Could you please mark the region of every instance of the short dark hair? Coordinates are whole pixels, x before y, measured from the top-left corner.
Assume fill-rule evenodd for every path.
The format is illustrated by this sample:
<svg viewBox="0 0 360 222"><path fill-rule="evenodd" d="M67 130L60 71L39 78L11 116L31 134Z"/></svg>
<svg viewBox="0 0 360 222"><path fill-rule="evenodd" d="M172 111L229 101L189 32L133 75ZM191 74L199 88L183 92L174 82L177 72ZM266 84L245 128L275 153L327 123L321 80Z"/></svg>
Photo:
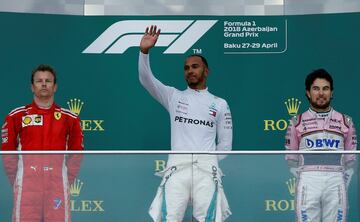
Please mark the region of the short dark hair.
<svg viewBox="0 0 360 222"><path fill-rule="evenodd" d="M199 57L205 65L207 69L208 67L209 69L208 64L208 63L205 57L199 54L192 54L188 56L187 59L191 57Z"/></svg>
<svg viewBox="0 0 360 222"><path fill-rule="evenodd" d="M333 80L331 76L325 69L321 68L313 71L307 75L305 82L306 91L310 91L311 86L316 79L323 79L327 80L330 84L330 87L331 91L334 89L333 84Z"/></svg>
<svg viewBox="0 0 360 222"><path fill-rule="evenodd" d="M33 69L31 77L31 82L33 85L34 81L34 76L36 72L41 71L48 71L53 74L54 80L54 84L56 84L57 80L56 71L49 65L43 64L38 65L35 69Z"/></svg>

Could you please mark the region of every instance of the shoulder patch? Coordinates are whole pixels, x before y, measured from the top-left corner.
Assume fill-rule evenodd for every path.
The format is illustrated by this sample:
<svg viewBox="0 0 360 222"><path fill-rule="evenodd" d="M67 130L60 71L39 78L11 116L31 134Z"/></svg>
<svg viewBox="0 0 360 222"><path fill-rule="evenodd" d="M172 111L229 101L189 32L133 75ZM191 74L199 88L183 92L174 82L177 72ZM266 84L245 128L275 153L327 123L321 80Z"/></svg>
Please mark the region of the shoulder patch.
<svg viewBox="0 0 360 222"><path fill-rule="evenodd" d="M349 127L352 123L352 118L349 116L345 114L343 114L344 125L345 124L349 129Z"/></svg>
<svg viewBox="0 0 360 222"><path fill-rule="evenodd" d="M300 124L301 120L302 114L298 115L296 115L292 117L292 121L293 121L295 127L296 127Z"/></svg>

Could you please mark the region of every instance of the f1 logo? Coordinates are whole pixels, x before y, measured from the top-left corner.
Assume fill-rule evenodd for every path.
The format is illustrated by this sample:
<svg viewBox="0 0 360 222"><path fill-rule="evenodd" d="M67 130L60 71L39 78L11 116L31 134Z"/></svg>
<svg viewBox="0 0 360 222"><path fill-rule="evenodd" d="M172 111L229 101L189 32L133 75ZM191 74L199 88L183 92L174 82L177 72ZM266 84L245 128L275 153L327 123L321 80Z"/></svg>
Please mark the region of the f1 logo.
<svg viewBox="0 0 360 222"><path fill-rule="evenodd" d="M164 52L164 54L183 54L203 36L218 20L138 20L123 20L125 21L120 21L113 24L109 27L93 42L81 53L90 54L100 54L104 53L109 54L123 54L128 48L138 46L146 28L151 25L155 25L160 28L162 33L157 41L156 46L160 46L164 47L169 46Z"/></svg>

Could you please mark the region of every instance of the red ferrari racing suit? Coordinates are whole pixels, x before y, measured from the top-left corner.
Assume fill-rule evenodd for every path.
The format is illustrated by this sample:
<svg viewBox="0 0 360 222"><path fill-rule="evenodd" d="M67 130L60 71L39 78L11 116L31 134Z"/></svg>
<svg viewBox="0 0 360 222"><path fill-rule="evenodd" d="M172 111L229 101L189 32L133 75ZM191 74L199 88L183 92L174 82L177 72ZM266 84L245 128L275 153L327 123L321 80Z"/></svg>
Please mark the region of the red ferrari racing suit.
<svg viewBox="0 0 360 222"><path fill-rule="evenodd" d="M81 159L80 155L49 154L45 155L40 153L35 155L3 155L3 162L6 173L14 190L13 222L25 221L40 222L70 221L69 187L79 170ZM2 127L2 151L13 151L17 150L28 151L75 150L83 150L83 134L81 129L79 117L75 114L54 104L48 109L44 109L40 108L34 103L15 109L8 114Z"/></svg>

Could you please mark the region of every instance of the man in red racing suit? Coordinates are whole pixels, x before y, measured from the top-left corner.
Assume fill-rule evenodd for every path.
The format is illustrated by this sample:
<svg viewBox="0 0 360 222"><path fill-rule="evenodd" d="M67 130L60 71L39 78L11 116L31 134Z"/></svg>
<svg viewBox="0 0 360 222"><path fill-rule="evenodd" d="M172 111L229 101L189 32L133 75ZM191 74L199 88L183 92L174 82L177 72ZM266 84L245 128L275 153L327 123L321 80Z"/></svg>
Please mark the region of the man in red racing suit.
<svg viewBox="0 0 360 222"><path fill-rule="evenodd" d="M41 65L33 71L32 78L32 90L34 94L34 100L31 104L15 109L8 114L2 127L2 151L39 151L39 154L27 154L17 155L3 154L3 162L6 173L14 190L14 198L13 217L12 221L51 222L60 221L64 222L71 221L70 217L69 186L76 176L80 168L81 156L74 154L65 156L64 154L41 154L40 151L65 150L83 150L83 134L80 125L80 120L78 116L68 110L61 108L54 103L53 98L57 88L55 71L49 66L45 65Z"/></svg>

